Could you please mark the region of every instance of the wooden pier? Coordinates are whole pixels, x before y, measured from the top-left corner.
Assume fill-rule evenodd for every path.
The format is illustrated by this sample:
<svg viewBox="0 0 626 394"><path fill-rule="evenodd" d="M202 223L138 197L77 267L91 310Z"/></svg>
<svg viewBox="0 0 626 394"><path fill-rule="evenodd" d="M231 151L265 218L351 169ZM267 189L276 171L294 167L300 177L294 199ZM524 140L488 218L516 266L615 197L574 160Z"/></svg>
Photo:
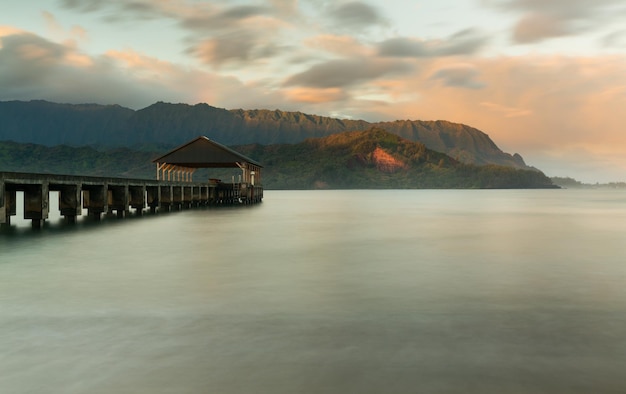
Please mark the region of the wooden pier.
<svg viewBox="0 0 626 394"><path fill-rule="evenodd" d="M156 165L156 180L43 174L0 172L0 225L10 224L11 216L16 216L17 192L24 192L24 219L32 220L32 226L38 228L48 218L50 191L58 192L60 212L67 222L74 223L86 208L88 216L99 220L103 214L114 214L123 219L133 208L140 216L146 208L152 213L185 209L198 206L232 204L253 204L263 201L263 188L261 184L262 164L204 136L201 136L153 160ZM200 168L235 168L242 171L238 183L232 176L232 183L227 183L210 179L205 182L193 182L193 173Z"/></svg>
<svg viewBox="0 0 626 394"><path fill-rule="evenodd" d="M58 192L60 214L71 224L86 210L89 217L99 220L103 214L113 214L123 219L133 208L138 215L144 214L144 210L152 213L174 211L202 206L233 204L253 204L261 202L263 198L263 186L247 183L197 182L116 178L60 175L5 172L0 172L0 225L9 225L12 217L17 213L17 192L24 192L24 219L31 220L33 228L39 228L49 215L50 192Z"/></svg>

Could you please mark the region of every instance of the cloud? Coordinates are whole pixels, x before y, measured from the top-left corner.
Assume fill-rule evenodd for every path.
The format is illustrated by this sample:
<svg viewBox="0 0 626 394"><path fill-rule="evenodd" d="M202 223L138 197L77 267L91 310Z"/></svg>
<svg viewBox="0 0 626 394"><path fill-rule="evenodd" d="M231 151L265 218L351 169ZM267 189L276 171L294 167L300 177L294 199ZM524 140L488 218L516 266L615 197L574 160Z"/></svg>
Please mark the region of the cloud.
<svg viewBox="0 0 626 394"><path fill-rule="evenodd" d="M158 1L146 0L110 0L106 1L98 0L61 0L61 4L68 9L84 13L100 13L107 21L114 22L126 20L149 19L160 18L173 20L181 27L196 34L232 31L247 27L251 22L256 25L255 19L278 19L291 17L297 8L294 0L268 0L268 5L245 5L219 4L219 2L189 2L181 0Z"/></svg>
<svg viewBox="0 0 626 394"><path fill-rule="evenodd" d="M199 9L199 7L192 5L186 5L182 2L178 0L172 1L129 0L128 0L59 0L60 7L85 14L92 13L99 13L107 21L115 22L125 20L148 20L169 15L171 16L176 14L178 10L185 10L189 8ZM105 13L108 9L109 13Z"/></svg>
<svg viewBox="0 0 626 394"><path fill-rule="evenodd" d="M514 42L524 44L538 42L552 38L570 35L575 35L592 30L603 29L608 23L619 22L619 16L626 12L626 8L621 0L552 0L548 1L542 0L483 0L484 3L501 10L522 13L514 28L512 36Z"/></svg>
<svg viewBox="0 0 626 394"><path fill-rule="evenodd" d="M19 100L42 99L58 102L116 104L138 109L159 101L182 102L206 102L215 105L238 107L244 105L256 105L263 102L269 104L281 102L283 95L267 90L264 85L245 84L233 77L222 76L196 69L178 66L169 62L149 57L134 51L110 51L101 56L91 57L81 52L73 45L55 43L30 33L14 32L2 27L3 34L0 38L0 100Z"/></svg>
<svg viewBox="0 0 626 394"><path fill-rule="evenodd" d="M615 10L624 9L622 0L596 0L592 1L584 0L552 0L548 1L538 0L483 0L483 2L493 7L501 10L521 13L523 15L537 13L535 14L549 15L563 21L570 21L583 20L599 22L614 12Z"/></svg>
<svg viewBox="0 0 626 394"><path fill-rule="evenodd" d="M586 17L601 15L608 9L620 5L621 0L596 0L592 1L584 0L552 0L548 1L540 0L487 0L487 3L503 9L518 10L524 12L540 12L555 15L559 15L564 18L573 18Z"/></svg>
<svg viewBox="0 0 626 394"><path fill-rule="evenodd" d="M170 16L179 21L180 25L183 27L196 32L208 32L231 31L244 27L248 23L256 18L270 16L272 13L270 9L266 7L256 6L236 6L232 7L227 7L219 9L215 8L211 9L201 9L194 13L186 12L180 12L176 15L171 13Z"/></svg>
<svg viewBox="0 0 626 394"><path fill-rule="evenodd" d="M131 1L117 0L102 1L98 0L63 0L62 5L66 8L85 13L100 13L108 22L132 21L139 19L168 19L173 21L188 34L182 47L182 52L193 55L206 64L216 67L220 67L227 62L233 63L240 62L246 63L277 54L284 46L275 45L282 31L289 27L297 9L296 2L292 0L268 0L267 4L255 5L233 5L229 3L221 4L217 2L188 2L179 0L161 1L135 0Z"/></svg>
<svg viewBox="0 0 626 394"><path fill-rule="evenodd" d="M252 17L269 13L269 9L265 7L259 6L237 6L226 9L218 14L218 19L222 19L228 22L243 20Z"/></svg>
<svg viewBox="0 0 626 394"><path fill-rule="evenodd" d="M2 38L3 46L0 53L0 99L6 100L39 98L62 102L99 102L107 104L119 103L123 105L135 105L152 101L155 96L163 87L156 84L140 84L131 76L116 68L111 59L105 57L85 59L86 55L75 52L72 47L54 43L32 34L20 34Z"/></svg>
<svg viewBox="0 0 626 394"><path fill-rule="evenodd" d="M342 35L322 34L305 39L303 43L307 47L324 51L324 52L336 55L344 56L348 56L352 55L357 56L369 56L374 52L368 47L361 43L354 37L346 35Z"/></svg>
<svg viewBox="0 0 626 394"><path fill-rule="evenodd" d="M547 38L563 36L568 34L568 29L563 21L553 16L542 14L527 14L518 22L514 29L513 36L514 41L518 43L528 43L537 42Z"/></svg>
<svg viewBox="0 0 626 394"><path fill-rule="evenodd" d="M280 14L286 17L291 17L297 14L298 10L298 0L268 0L268 1L272 8L276 10Z"/></svg>
<svg viewBox="0 0 626 394"><path fill-rule="evenodd" d="M75 10L82 12L92 12L97 11L103 8L107 3L106 1L98 0L61 0L60 3L62 7ZM112 1L108 3L115 3L115 1Z"/></svg>
<svg viewBox="0 0 626 394"><path fill-rule="evenodd" d="M248 32L242 31L243 32L225 34L219 37L207 39L195 46L190 52L194 54L204 62L218 66L225 62L230 60L247 61L257 57L255 53L258 44L256 37Z"/></svg>
<svg viewBox="0 0 626 394"><path fill-rule="evenodd" d="M363 28L367 28L378 25L386 25L388 22L378 9L364 2L354 1L353 2L341 3L329 9L329 16L333 22L334 26L345 30L349 30Z"/></svg>
<svg viewBox="0 0 626 394"><path fill-rule="evenodd" d="M4 25L0 25L0 38L7 36L19 34L26 34L27 32L21 29L10 26Z"/></svg>
<svg viewBox="0 0 626 394"><path fill-rule="evenodd" d="M82 26L75 25L68 31L61 25L53 14L47 11L43 11L42 15L45 21L46 26L51 35L55 37L67 37L70 39L77 39L83 41L88 40L88 35L86 30Z"/></svg>
<svg viewBox="0 0 626 394"><path fill-rule="evenodd" d="M2 36L2 45L0 51L0 85L5 92L12 89L27 89L31 86L40 82L45 78L48 71L62 61L66 54L66 50L63 46L50 42L32 34L25 33Z"/></svg>
<svg viewBox="0 0 626 394"><path fill-rule="evenodd" d="M286 17L292 16L297 9L297 0L267 0L267 5L232 5L232 3L219 4L219 2L190 2L182 0L168 0L164 1L142 0L61 0L61 4L64 8L83 13L100 13L110 21L162 18L168 18L178 22L181 26L192 30L211 31L220 30L241 22L260 16L280 15ZM109 14L103 13L109 9Z"/></svg>
<svg viewBox="0 0 626 394"><path fill-rule="evenodd" d="M454 64L445 66L435 71L431 78L437 80L442 80L446 86L453 87L460 87L470 89L481 89L485 87L484 83L475 79L479 74L478 70L471 64Z"/></svg>
<svg viewBox="0 0 626 394"><path fill-rule="evenodd" d="M416 57L414 58L443 56L464 55L473 54L477 52L487 43L488 39L480 34L475 29L467 29L458 32L449 37L445 40L419 40L414 38L398 37L386 40L378 44L378 51L380 56L395 57Z"/></svg>
<svg viewBox="0 0 626 394"><path fill-rule="evenodd" d="M287 86L302 86L320 88L349 87L360 83L364 83L387 76L408 73L412 68L407 64L402 62L382 60L367 58L355 58L353 59L347 59L333 60L317 64L305 71L294 75L288 78L284 85Z"/></svg>
<svg viewBox="0 0 626 394"><path fill-rule="evenodd" d="M398 37L383 41L379 45L379 54L383 56L396 57L425 57L432 56L432 52L429 48L428 43L417 39Z"/></svg>
<svg viewBox="0 0 626 394"><path fill-rule="evenodd" d="M344 102L349 99L349 95L343 90L339 88L309 88L306 87L302 88L293 88L286 91L286 95L287 99L301 103L312 104L317 104L335 102L339 101Z"/></svg>

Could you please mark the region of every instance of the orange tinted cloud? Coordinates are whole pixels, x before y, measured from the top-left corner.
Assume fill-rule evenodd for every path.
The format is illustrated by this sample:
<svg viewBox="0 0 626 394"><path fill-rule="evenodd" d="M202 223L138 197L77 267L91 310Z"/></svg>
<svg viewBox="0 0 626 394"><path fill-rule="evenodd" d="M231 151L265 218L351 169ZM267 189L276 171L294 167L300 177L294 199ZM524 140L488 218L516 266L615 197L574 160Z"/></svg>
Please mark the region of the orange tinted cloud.
<svg viewBox="0 0 626 394"><path fill-rule="evenodd" d="M131 50L119 51L111 50L106 53L106 57L116 60L121 63L127 68L138 71L157 73L164 73L164 75L172 71L173 67L171 63Z"/></svg>
<svg viewBox="0 0 626 394"><path fill-rule="evenodd" d="M346 99L346 94L342 89L336 88L326 88L322 89L310 88L292 88L285 92L287 99L303 103L315 103L313 104L325 103L341 101Z"/></svg>
<svg viewBox="0 0 626 394"><path fill-rule="evenodd" d="M372 53L373 50L362 44L354 37L346 35L323 34L308 38L303 41L304 45L315 49L319 49L334 54L343 56L350 55L359 55L364 56Z"/></svg>

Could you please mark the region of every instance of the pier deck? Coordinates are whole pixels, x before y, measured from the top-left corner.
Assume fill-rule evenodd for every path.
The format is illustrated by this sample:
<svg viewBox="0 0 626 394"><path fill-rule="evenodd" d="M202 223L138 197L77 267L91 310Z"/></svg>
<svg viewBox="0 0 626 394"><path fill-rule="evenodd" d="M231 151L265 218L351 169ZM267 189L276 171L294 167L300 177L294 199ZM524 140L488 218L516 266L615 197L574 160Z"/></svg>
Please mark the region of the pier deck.
<svg viewBox="0 0 626 394"><path fill-rule="evenodd" d="M10 224L11 216L16 216L17 192L24 192L24 219L32 220L32 226L37 228L48 218L50 191L56 191L59 195L59 210L66 221L72 223L86 208L88 216L99 220L103 214L114 213L121 218L126 216L134 208L139 215L147 208L152 212L167 212L201 206L227 204L253 204L261 202L263 197L263 186L250 183L195 182L81 176L8 172L0 172L0 225Z"/></svg>

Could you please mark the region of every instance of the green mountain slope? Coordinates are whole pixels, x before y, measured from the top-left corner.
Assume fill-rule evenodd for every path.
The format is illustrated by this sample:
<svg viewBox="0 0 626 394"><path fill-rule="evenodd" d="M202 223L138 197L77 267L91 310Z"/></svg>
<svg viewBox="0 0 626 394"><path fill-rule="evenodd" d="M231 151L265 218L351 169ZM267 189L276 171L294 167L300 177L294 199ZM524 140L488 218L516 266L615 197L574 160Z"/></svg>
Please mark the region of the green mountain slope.
<svg viewBox="0 0 626 394"><path fill-rule="evenodd" d="M372 128L366 131L338 133L327 137L307 140L301 143L264 146L256 144L236 147L237 150L260 161L265 167L263 171L264 184L279 189L352 188L376 189L383 188L539 188L554 187L549 178L539 171L517 169L504 166L491 165L479 166L462 163L442 153L430 150L423 144L410 141L379 128Z"/></svg>
<svg viewBox="0 0 626 394"><path fill-rule="evenodd" d="M427 149L424 144L409 141L379 128L372 128L365 131L346 132L322 138L309 139L297 144L251 145L233 146L235 150L263 163L263 185L269 189L363 188L371 189L392 188L538 188L553 187L551 181L541 172L494 165L478 166L462 163L444 154ZM143 178L153 178L155 173L151 160L165 152L149 152L126 149L99 151L89 147L75 148L66 146L46 147L41 145L0 142L0 171L15 171ZM228 181L232 175L239 175L238 170L232 169L214 174L215 170L198 172L193 176L197 180L218 176Z"/></svg>

